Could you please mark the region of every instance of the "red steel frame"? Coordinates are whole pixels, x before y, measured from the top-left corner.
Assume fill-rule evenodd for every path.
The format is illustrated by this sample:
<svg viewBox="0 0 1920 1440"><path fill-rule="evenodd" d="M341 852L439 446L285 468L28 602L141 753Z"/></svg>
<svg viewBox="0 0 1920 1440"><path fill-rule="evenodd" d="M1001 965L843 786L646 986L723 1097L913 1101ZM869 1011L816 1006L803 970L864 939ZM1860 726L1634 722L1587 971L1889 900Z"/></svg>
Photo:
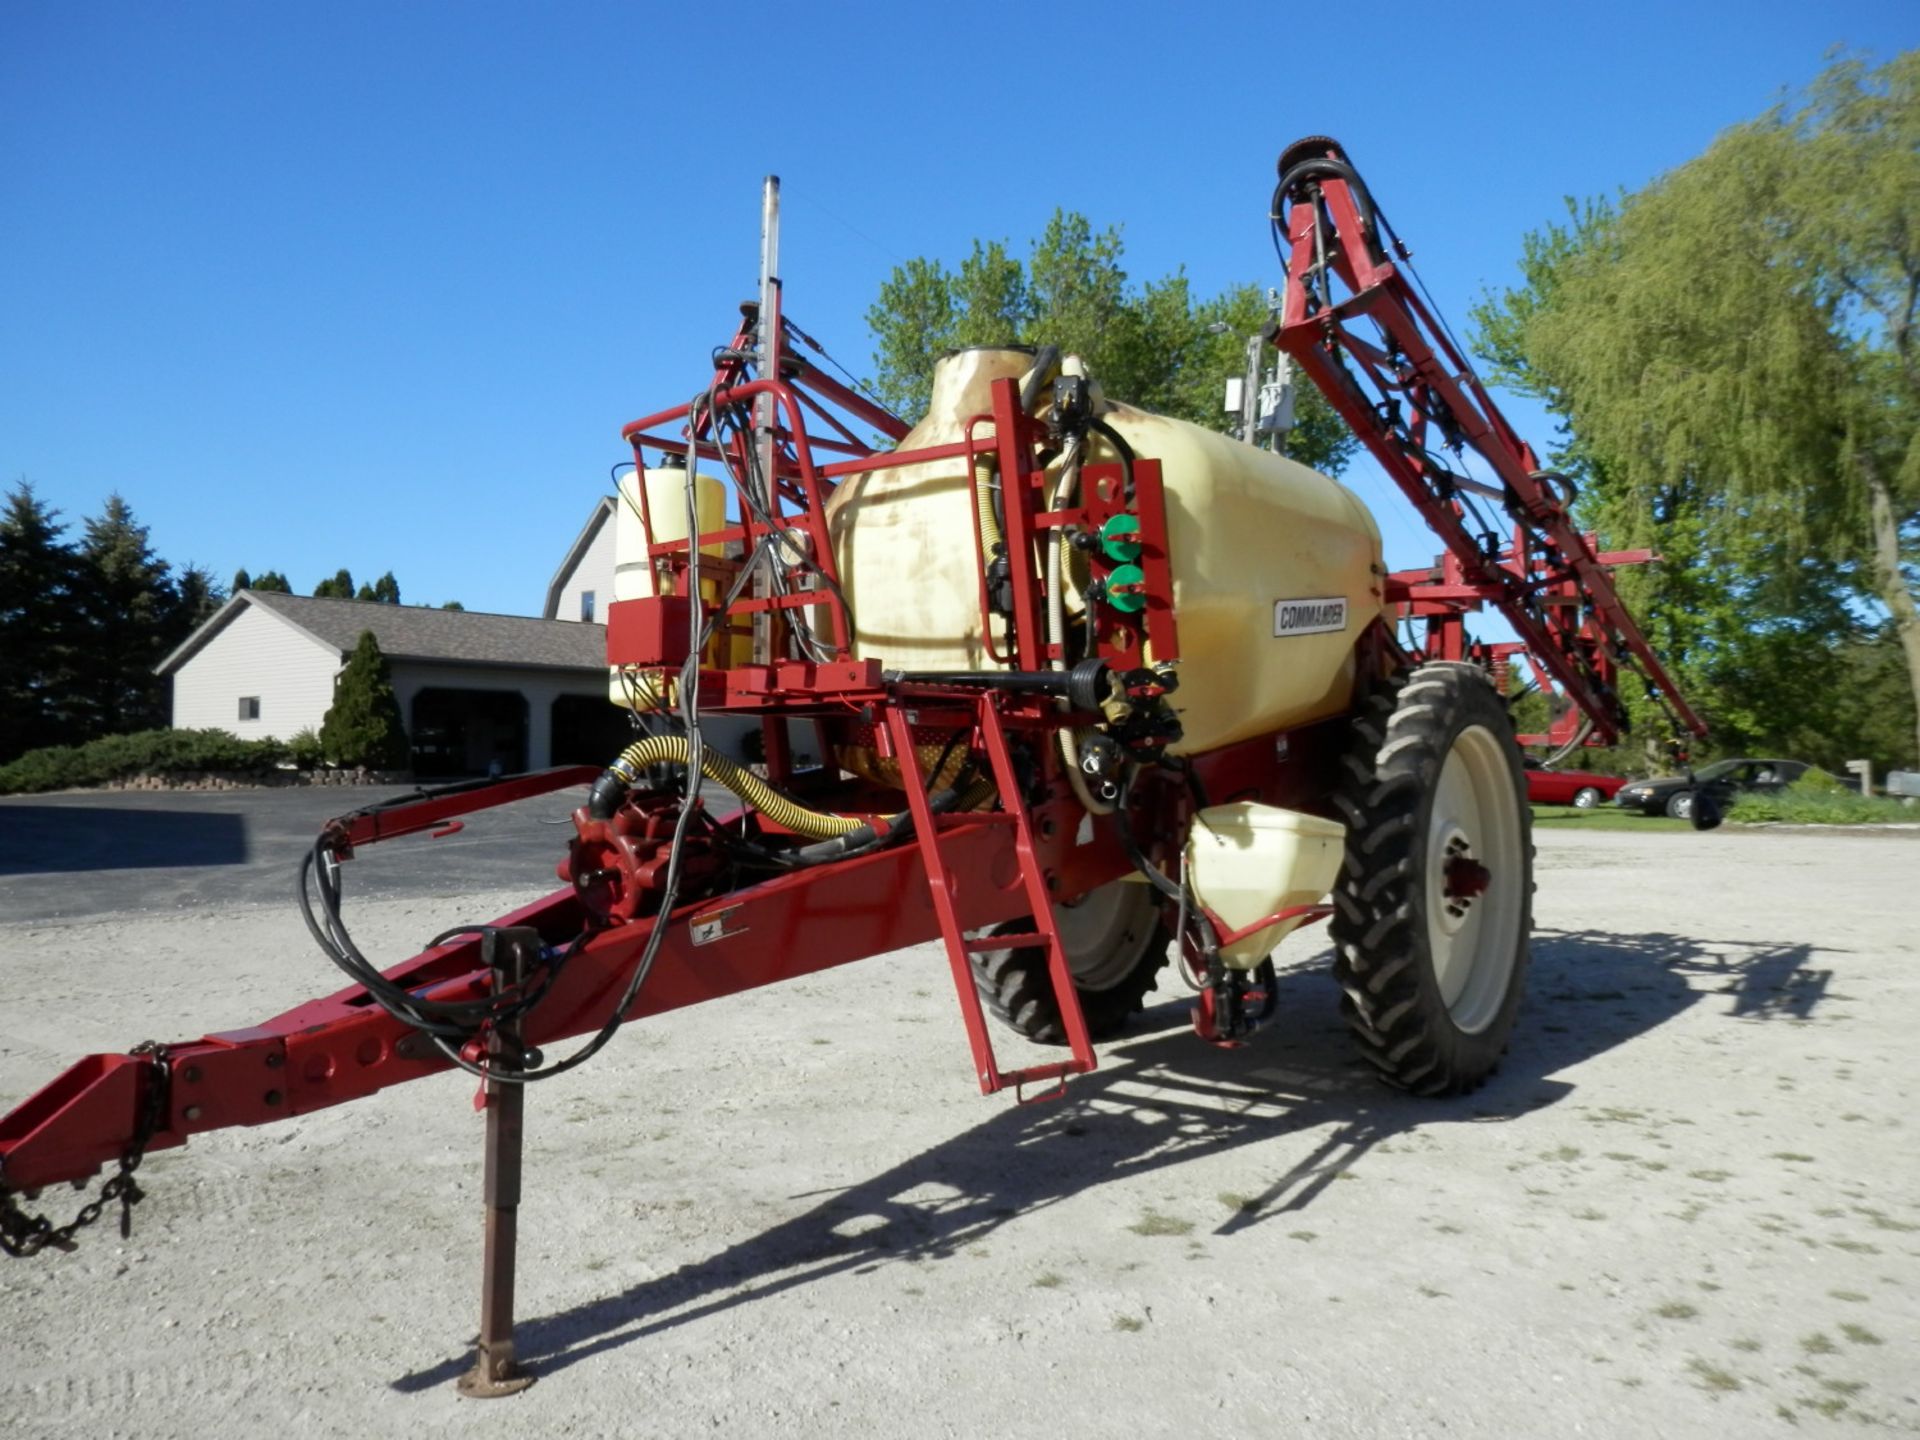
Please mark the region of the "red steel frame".
<svg viewBox="0 0 1920 1440"><path fill-rule="evenodd" d="M1280 321L1273 339L1321 390L1448 549L1437 574L1395 574L1388 593L1407 614L1427 618L1430 657L1465 659L1462 614L1490 603L1508 620L1526 650L1594 725L1594 744L1612 743L1624 729L1624 710L1613 687L1617 664L1630 659L1687 728L1702 736L1706 728L1682 698L1613 588L1607 567L1627 557L1601 555L1577 528L1530 447L1518 437L1384 243L1388 233L1335 141L1319 138L1288 148L1273 219L1285 234L1286 283ZM1499 504L1514 520L1510 539L1492 549L1470 530L1462 491ZM1447 448L1470 447L1488 463L1500 482L1495 487L1455 474L1434 461L1429 435ZM1394 241L1400 262L1411 253Z"/></svg>
<svg viewBox="0 0 1920 1440"><path fill-rule="evenodd" d="M1061 775L1050 775L1040 800L982 813L932 816L914 749L915 732L966 726L1004 796L1018 793L1009 736L1046 737L1068 719L1048 701L883 684L873 663L781 660L701 671L701 708L766 714L771 777L791 781L781 721L793 715L870 728L877 748L901 764L919 841L689 901L676 908L651 977L625 1017L631 1020L944 937L982 1090L1058 1081L1096 1063L1051 920L1051 901L1084 893L1131 868L1109 823L1098 824L1092 844L1072 844L1082 812ZM1004 522L1015 579L1016 664L1041 670L1057 655L1042 642L1041 574L1032 559L1059 525L1098 525L1124 508L1118 466L1087 466L1080 505L1046 513L1036 452L1046 432L1021 411L1013 382L1001 382L964 442L877 456L829 406L896 439L903 423L790 355L777 329L771 377L753 374L754 319L750 314L719 360L707 396L715 407L771 397L779 423L772 521L806 532L816 564L834 576L824 502L834 482L865 469L942 458L993 458L1003 478ZM168 1149L207 1129L269 1122L345 1102L450 1066L427 1039L350 987L254 1025L169 1047L173 1079L162 1121L146 1149ZM0 1184L19 1192L85 1176L122 1153L158 1068L150 1056L89 1056L0 1119ZM971 978L970 953L1010 945L1045 945L1071 1048L1068 1061L1006 1072L998 1066ZM527 1044L544 1045L597 1028L660 918L652 914L590 934L524 1026ZM337 821L326 838L341 860L375 841L458 828L460 815L591 781L598 769L576 766ZM1103 624L1100 643L1118 666L1178 658L1157 463L1135 464L1147 606L1128 623ZM475 937L436 947L384 973L428 1000L484 996L492 982ZM624 427L639 464L646 450L744 463L745 435L725 455L706 407L690 401ZM1199 770L1241 793L1305 796L1314 788L1301 763L1282 765L1266 740L1206 757ZM492 923L530 927L557 948L590 924L593 912L578 889L564 889ZM690 540L656 541L643 486L639 487L650 552L672 576L685 576L692 544L757 544L768 528L752 514ZM738 615L825 605L844 653L848 618L828 592L739 598ZM660 601L616 602L609 628L611 662L657 660L617 650L635 612ZM1031 914L1034 936L970 939L965 932ZM1173 825L1188 800L1169 791L1158 813ZM840 813L871 813L854 795ZM816 449L846 457L819 465ZM1309 738L1293 755L1316 754Z"/></svg>

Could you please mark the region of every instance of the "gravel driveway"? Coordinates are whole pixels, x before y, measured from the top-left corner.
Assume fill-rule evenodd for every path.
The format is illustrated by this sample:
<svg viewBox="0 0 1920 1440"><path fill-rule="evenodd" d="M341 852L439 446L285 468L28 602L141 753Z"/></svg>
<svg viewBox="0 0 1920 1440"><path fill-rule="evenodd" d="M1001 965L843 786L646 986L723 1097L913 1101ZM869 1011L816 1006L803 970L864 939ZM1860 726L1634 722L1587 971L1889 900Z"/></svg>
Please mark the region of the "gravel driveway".
<svg viewBox="0 0 1920 1440"><path fill-rule="evenodd" d="M929 946L631 1027L591 1066L533 1092L521 1247L520 1340L542 1379L512 1401L456 1400L477 1307L480 1131L465 1079L444 1076L271 1128L213 1134L153 1159L131 1242L102 1225L75 1252L0 1267L0 1433L40 1436L515 1435L1255 1436L1717 1436L1920 1429L1920 1148L1915 1145L1919 836L1735 830L1542 835L1533 984L1508 1065L1476 1096L1428 1103L1387 1093L1351 1057L1318 938L1288 940L1280 1017L1245 1051L1218 1053L1193 1040L1170 1001L1056 1104L1025 1107L976 1094L942 955ZM247 820L245 857L143 869L174 878L126 890L132 868L0 874L0 1110L84 1052L243 1024L336 983L287 902L278 826L294 851L312 831L224 796ZM422 853L415 883L362 889L349 914L371 953L401 958L444 924L489 916L549 883L564 799ZM490 888L510 862L522 880L468 895L443 873L470 856Z"/></svg>

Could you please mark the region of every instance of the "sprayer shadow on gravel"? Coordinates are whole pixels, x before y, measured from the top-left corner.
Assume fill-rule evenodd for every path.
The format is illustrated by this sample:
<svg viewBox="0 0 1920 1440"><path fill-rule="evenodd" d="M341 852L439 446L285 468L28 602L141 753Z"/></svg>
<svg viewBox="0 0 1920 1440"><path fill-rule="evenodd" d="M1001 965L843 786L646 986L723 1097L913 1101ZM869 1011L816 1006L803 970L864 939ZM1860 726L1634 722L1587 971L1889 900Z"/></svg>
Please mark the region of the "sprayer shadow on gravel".
<svg viewBox="0 0 1920 1440"><path fill-rule="evenodd" d="M1248 1049L1225 1053L1202 1045L1185 1028L1185 1002L1162 1005L1142 1018L1150 1033L1106 1047L1100 1070L1073 1083L1063 1103L999 1109L982 1124L859 1184L834 1191L813 1209L675 1273L518 1325L518 1351L530 1368L544 1375L662 1331L837 1274L868 1272L890 1262L944 1260L976 1244L1008 1222L1117 1180L1256 1143L1328 1127L1328 1132L1213 1231L1221 1238L1305 1208L1378 1143L1420 1128L1457 1123L1500 1123L1566 1099L1577 1087L1552 1077L1723 993L1728 1019L1806 1018L1827 994L1831 971L1813 968L1812 945L1705 942L1677 935L1542 931L1534 937L1531 993L1501 1072L1471 1096L1436 1102L1386 1090L1356 1056L1336 1019L1326 954L1281 972L1279 1013ZM443 1384L468 1366L465 1352L394 1380L393 1388L411 1393Z"/></svg>

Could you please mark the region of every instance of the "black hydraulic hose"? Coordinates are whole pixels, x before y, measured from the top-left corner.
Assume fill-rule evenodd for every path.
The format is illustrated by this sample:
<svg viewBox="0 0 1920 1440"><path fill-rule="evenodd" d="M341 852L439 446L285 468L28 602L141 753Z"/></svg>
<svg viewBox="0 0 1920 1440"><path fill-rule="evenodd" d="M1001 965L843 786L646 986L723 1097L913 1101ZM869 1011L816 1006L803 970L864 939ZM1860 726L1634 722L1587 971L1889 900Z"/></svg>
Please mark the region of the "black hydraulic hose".
<svg viewBox="0 0 1920 1440"><path fill-rule="evenodd" d="M1043 387L1059 369L1061 360L1061 350L1057 345L1042 345L1036 353L1034 364L1020 393L1020 403L1023 414L1031 414Z"/></svg>
<svg viewBox="0 0 1920 1440"><path fill-rule="evenodd" d="M791 860L800 866L810 866L850 857L884 845L890 846L911 837L916 829L911 810L888 817L884 836L869 822L846 834L790 851ZM930 806L935 815L951 810L962 797L958 788L947 788L930 797Z"/></svg>
<svg viewBox="0 0 1920 1440"><path fill-rule="evenodd" d="M1364 234L1377 260L1386 258L1378 240L1378 216L1369 191L1351 164L1326 155L1312 155L1287 163L1303 144L1333 143L1316 141L1297 144L1282 153L1280 175L1270 209L1270 218L1277 224L1281 217L1282 200L1305 181L1322 178L1337 178L1347 181L1359 212Z"/></svg>
<svg viewBox="0 0 1920 1440"><path fill-rule="evenodd" d="M1160 893L1170 899L1182 903L1183 887L1156 868L1141 850L1132 833L1128 812L1131 795L1131 777L1116 802L1112 813L1117 835L1127 856L1138 872Z"/></svg>
<svg viewBox="0 0 1920 1440"><path fill-rule="evenodd" d="M1089 427L1108 441L1119 455L1123 473L1125 501L1129 506L1133 503L1135 494L1135 454L1128 442L1104 419L1094 418L1089 421Z"/></svg>
<svg viewBox="0 0 1920 1440"><path fill-rule="evenodd" d="M990 688L1015 693L1064 696L1076 710L1097 711L1108 694L1109 664L1096 656L1078 661L1071 670L1020 671L1016 670L954 671L885 671L881 679L888 684Z"/></svg>

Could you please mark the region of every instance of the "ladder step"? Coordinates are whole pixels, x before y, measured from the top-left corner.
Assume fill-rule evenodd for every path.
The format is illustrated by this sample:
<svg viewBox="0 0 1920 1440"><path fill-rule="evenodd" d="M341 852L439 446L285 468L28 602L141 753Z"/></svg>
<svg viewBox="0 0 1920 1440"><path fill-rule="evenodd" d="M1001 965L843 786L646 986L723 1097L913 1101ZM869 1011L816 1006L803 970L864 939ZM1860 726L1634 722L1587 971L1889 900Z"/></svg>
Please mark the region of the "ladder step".
<svg viewBox="0 0 1920 1440"><path fill-rule="evenodd" d="M1042 1081L1060 1079L1077 1074L1085 1073L1093 1067L1074 1060L1070 1060L1001 1072L1000 1079L1002 1086L1030 1084Z"/></svg>
<svg viewBox="0 0 1920 1440"><path fill-rule="evenodd" d="M976 937L964 940L964 948L971 953L1008 949L1040 947L1047 944L1047 937L1036 933L1020 933L1008 935Z"/></svg>

